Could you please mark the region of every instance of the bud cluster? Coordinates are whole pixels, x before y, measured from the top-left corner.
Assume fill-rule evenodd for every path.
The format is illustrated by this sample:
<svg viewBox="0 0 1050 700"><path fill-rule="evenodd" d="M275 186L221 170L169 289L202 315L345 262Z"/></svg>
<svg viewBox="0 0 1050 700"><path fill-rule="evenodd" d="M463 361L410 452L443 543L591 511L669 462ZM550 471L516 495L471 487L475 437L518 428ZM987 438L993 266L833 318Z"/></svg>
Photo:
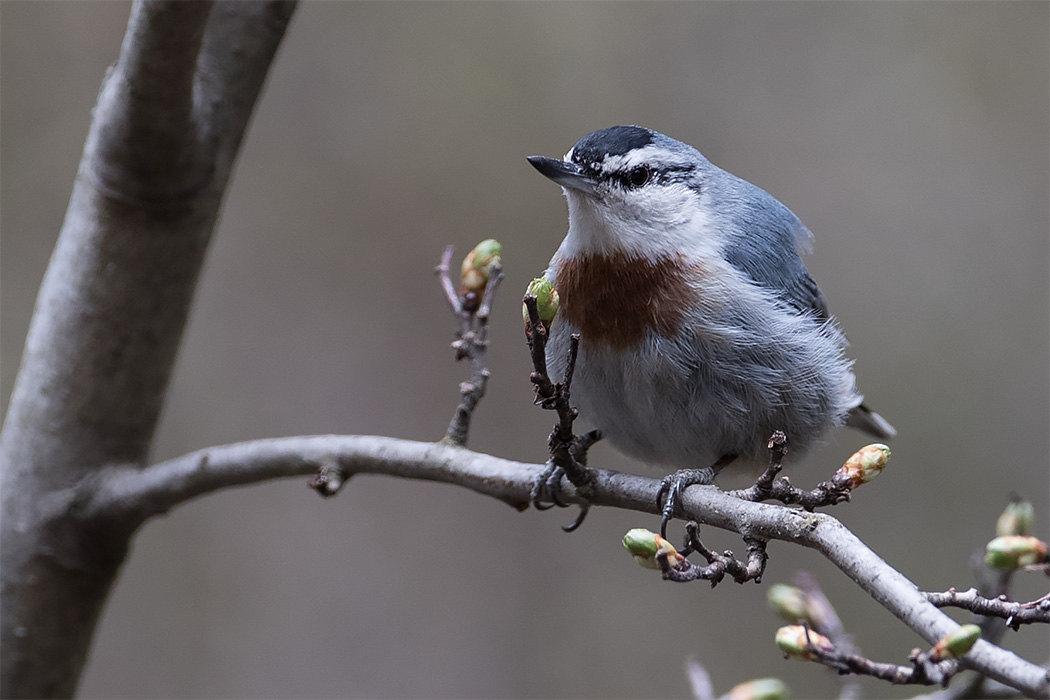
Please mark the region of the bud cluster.
<svg viewBox="0 0 1050 700"><path fill-rule="evenodd" d="M478 244L464 258L461 265L461 285L459 293L465 308L472 307L475 311L478 306L490 279L494 268L501 265L501 244L494 239L486 239Z"/></svg>

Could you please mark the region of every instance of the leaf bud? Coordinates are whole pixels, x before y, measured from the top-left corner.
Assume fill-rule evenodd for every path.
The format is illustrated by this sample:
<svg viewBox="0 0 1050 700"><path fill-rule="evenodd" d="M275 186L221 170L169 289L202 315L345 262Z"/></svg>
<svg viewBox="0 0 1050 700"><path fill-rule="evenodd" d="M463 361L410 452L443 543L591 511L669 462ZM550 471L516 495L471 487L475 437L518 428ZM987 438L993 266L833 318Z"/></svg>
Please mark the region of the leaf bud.
<svg viewBox="0 0 1050 700"><path fill-rule="evenodd" d="M834 648L828 638L801 625L792 625L779 628L776 634L775 640L778 647L790 658L813 661L819 658L818 652L829 654L834 652Z"/></svg>
<svg viewBox="0 0 1050 700"><path fill-rule="evenodd" d="M622 541L624 546L642 568L661 569L656 557L660 554L666 553L669 564L673 565L681 563L685 558L665 539L659 535L643 528L635 528L627 532Z"/></svg>
<svg viewBox="0 0 1050 700"><path fill-rule="evenodd" d="M1032 536L1010 535L996 537L986 545L985 562L989 567L1000 569L1016 569L1028 565L1048 562L1048 544Z"/></svg>
<svg viewBox="0 0 1050 700"><path fill-rule="evenodd" d="M790 623L808 622L812 624L813 620L809 610L805 594L800 588L784 584L773 584L767 592L767 601L771 609L780 617Z"/></svg>
<svg viewBox="0 0 1050 700"><path fill-rule="evenodd" d="M1008 504L997 520L996 531L996 536L1031 535L1034 517L1034 508L1028 500L1019 499Z"/></svg>
<svg viewBox="0 0 1050 700"><path fill-rule="evenodd" d="M961 657L967 653L981 636L981 630L977 625L967 624L958 627L938 641L931 653L933 660L939 661Z"/></svg>
<svg viewBox="0 0 1050 700"><path fill-rule="evenodd" d="M836 480L845 479L850 490L856 489L862 484L873 480L885 467L890 457L891 453L887 445L876 443L865 446L854 453L843 465L836 474Z"/></svg>
<svg viewBox="0 0 1050 700"><path fill-rule="evenodd" d="M461 267L461 281L460 296L465 297L469 292L479 297L483 294L491 275L491 269L494 264L501 264L501 244L494 239L486 239L475 246L473 250L463 259Z"/></svg>
<svg viewBox="0 0 1050 700"><path fill-rule="evenodd" d="M776 678L762 678L745 682L734 686L728 693L726 697L730 700L785 700L790 697L790 689L784 682Z"/></svg>
<svg viewBox="0 0 1050 700"><path fill-rule="evenodd" d="M541 326L548 332L559 309L560 299L550 280L545 277L539 277L533 279L529 284L526 291L526 296L536 296L537 310ZM523 302L522 309L522 315L525 326L525 336L531 340L532 334L531 321L527 307Z"/></svg>

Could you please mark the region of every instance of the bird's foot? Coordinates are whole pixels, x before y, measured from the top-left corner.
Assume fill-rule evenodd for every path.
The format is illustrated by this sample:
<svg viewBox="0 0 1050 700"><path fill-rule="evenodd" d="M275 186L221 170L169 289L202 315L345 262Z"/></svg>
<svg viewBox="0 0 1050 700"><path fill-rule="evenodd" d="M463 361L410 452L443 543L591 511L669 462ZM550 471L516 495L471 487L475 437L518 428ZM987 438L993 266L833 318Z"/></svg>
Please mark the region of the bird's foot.
<svg viewBox="0 0 1050 700"><path fill-rule="evenodd" d="M683 469L675 472L663 478L657 496L657 504L660 505L663 501L660 535L665 538L668 523L677 513L684 489L692 485L712 485L717 471L712 467L698 469Z"/></svg>
<svg viewBox="0 0 1050 700"><path fill-rule="evenodd" d="M533 483L530 493L530 502L536 510L543 511L555 507L566 507L569 505L563 502L560 497L562 489L561 480L564 475L564 469L548 461L544 470Z"/></svg>
<svg viewBox="0 0 1050 700"><path fill-rule="evenodd" d="M574 465L573 474L567 474L566 469L549 461L546 467L533 484L530 494L530 501L536 509L542 511L557 507L567 507L571 504L565 502L562 497L563 491L562 477L566 475L576 488L577 495L585 499L579 506L581 511L573 522L561 528L566 532L572 532L581 526L590 508L589 500L595 479L595 472L578 463Z"/></svg>

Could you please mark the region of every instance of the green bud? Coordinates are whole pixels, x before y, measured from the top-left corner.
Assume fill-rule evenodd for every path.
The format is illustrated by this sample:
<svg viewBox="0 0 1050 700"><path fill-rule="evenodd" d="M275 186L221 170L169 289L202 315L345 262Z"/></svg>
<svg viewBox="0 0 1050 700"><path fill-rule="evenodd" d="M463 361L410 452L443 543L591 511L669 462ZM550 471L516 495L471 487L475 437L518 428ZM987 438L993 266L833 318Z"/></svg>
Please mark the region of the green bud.
<svg viewBox="0 0 1050 700"><path fill-rule="evenodd" d="M624 546L628 551L643 568L660 569L657 559L657 555L666 552L669 563L673 565L681 562L685 559L668 541L657 534L642 528L635 528L627 532L622 541Z"/></svg>
<svg viewBox="0 0 1050 700"><path fill-rule="evenodd" d="M763 678L749 681L734 686L727 694L728 700L785 700L790 697L790 689L784 682L776 678Z"/></svg>
<svg viewBox="0 0 1050 700"><path fill-rule="evenodd" d="M471 292L479 296L484 292L491 274L491 267L495 264L501 264L501 244L494 239L486 239L478 244L463 260L461 267L461 297Z"/></svg>
<svg viewBox="0 0 1050 700"><path fill-rule="evenodd" d="M887 445L876 443L865 446L852 455L837 472L836 477L844 477L848 479L851 490L874 479L885 467L890 457L891 453Z"/></svg>
<svg viewBox="0 0 1050 700"><path fill-rule="evenodd" d="M825 653L834 653L834 648L828 638L811 630L807 630L803 625L792 625L779 628L776 634L775 640L778 647L790 658L801 660L814 660L818 658L816 651L821 651Z"/></svg>
<svg viewBox="0 0 1050 700"><path fill-rule="evenodd" d="M985 563L990 567L1000 569L1016 569L1024 566L1046 562L1048 558L1048 545L1035 537L1015 535L998 536L986 545Z"/></svg>
<svg viewBox="0 0 1050 700"><path fill-rule="evenodd" d="M803 621L812 622L809 612L805 593L799 588L784 584L773 584L767 592L767 601L770 607L778 616L791 623L797 623Z"/></svg>
<svg viewBox="0 0 1050 700"><path fill-rule="evenodd" d="M1008 504L998 519L996 525L996 536L1030 535L1032 530L1034 518L1034 509L1030 501L1024 500L1018 500Z"/></svg>
<svg viewBox="0 0 1050 700"><path fill-rule="evenodd" d="M540 321L549 326L558 312L560 301L558 293L554 288L550 280L545 277L539 277L533 279L529 284L526 291L526 295L536 296L537 302L537 309ZM523 320L527 325L530 321L527 307L523 304L522 308Z"/></svg>
<svg viewBox="0 0 1050 700"><path fill-rule="evenodd" d="M961 657L967 653L981 636L981 630L977 625L967 624L959 627L942 638L934 647L932 651L932 658L936 661Z"/></svg>

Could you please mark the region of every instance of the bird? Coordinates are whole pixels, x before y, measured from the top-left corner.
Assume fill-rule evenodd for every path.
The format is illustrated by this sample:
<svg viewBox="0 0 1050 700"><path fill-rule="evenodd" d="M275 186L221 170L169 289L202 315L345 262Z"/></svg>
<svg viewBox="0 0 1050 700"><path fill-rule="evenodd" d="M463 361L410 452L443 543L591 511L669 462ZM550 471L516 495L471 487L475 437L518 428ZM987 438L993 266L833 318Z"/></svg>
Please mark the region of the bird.
<svg viewBox="0 0 1050 700"><path fill-rule="evenodd" d="M562 159L531 155L526 160L543 175L561 186L568 205L568 230L544 274L559 295L560 306L546 345L552 377L565 372L571 335L579 336L571 396L580 411L620 453L669 471L660 485L664 532L687 485L708 484L729 464L742 463L761 469L773 431L783 431L791 447L789 460L797 460L831 428L845 424L884 441L896 435L893 426L866 405L845 352L848 343L800 256L810 250L812 234L793 212L766 191L717 167L693 147L651 129L633 125L604 128L580 139Z"/></svg>

